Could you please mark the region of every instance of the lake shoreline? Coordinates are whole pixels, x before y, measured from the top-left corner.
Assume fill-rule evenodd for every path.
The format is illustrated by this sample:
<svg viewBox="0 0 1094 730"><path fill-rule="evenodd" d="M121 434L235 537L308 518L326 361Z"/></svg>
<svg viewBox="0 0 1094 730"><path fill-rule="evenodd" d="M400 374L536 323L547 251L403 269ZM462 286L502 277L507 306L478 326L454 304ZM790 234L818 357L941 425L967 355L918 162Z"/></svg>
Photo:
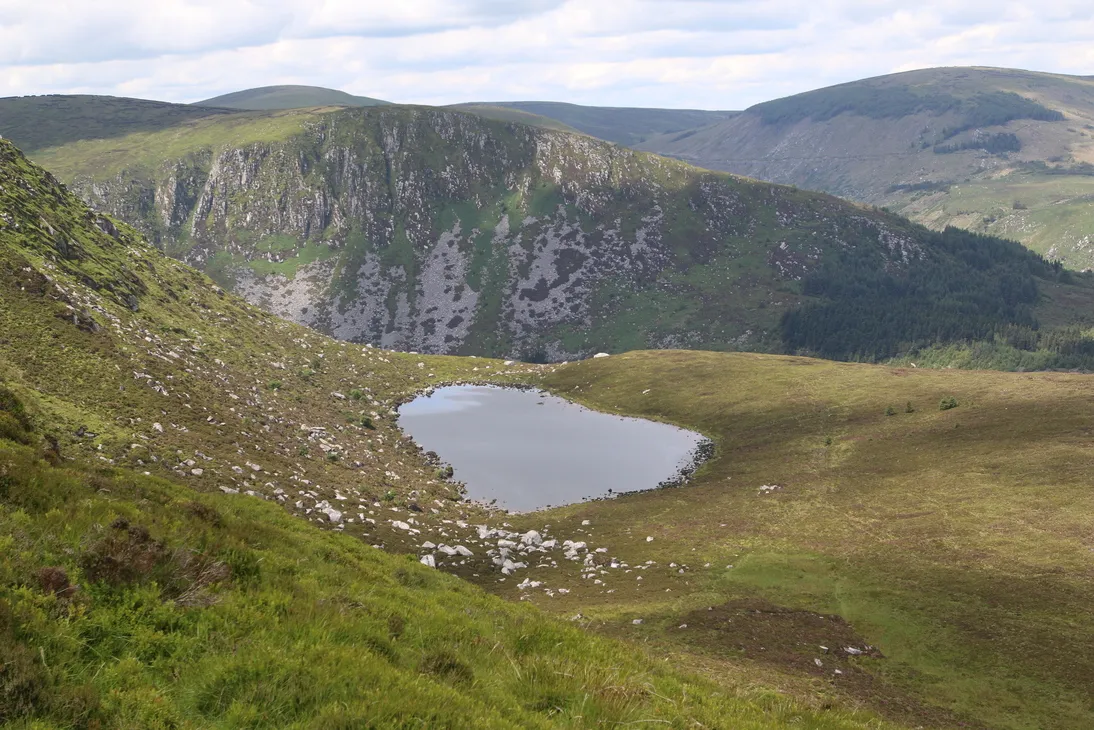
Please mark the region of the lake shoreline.
<svg viewBox="0 0 1094 730"><path fill-rule="evenodd" d="M482 508L508 514L524 514L686 485L716 451L716 443L704 434L657 420L606 412L571 399L534 383L495 383L479 382L434 384L397 405L399 429L422 450L436 454L443 469L452 465L467 501ZM440 404L428 403L440 393L446 393ZM409 403L419 403L420 409L407 411ZM511 397L517 393L531 393L530 397ZM553 502L542 503L549 494Z"/></svg>

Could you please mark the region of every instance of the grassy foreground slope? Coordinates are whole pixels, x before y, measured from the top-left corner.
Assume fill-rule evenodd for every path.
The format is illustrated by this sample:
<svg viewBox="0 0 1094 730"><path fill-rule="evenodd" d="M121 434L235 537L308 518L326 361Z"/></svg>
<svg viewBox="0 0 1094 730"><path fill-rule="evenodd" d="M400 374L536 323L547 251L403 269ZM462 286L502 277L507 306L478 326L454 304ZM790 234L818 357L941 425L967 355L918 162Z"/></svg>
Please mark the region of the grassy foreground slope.
<svg viewBox="0 0 1094 730"><path fill-rule="evenodd" d="M838 711L807 711L771 693L729 694L708 682L684 677L636 647L596 637L527 606L505 603L455 578L372 548L354 538L319 530L267 503L241 496L215 498L135 472L69 462L56 467L43 460L32 433L8 428L0 438L0 668L0 724L9 728L362 727L542 728L655 723L667 727L777 728L791 724L813 728L863 728L883 725ZM1 417L10 422L19 404L0 386Z"/></svg>
<svg viewBox="0 0 1094 730"><path fill-rule="evenodd" d="M643 493L514 519L517 530L549 524L561 532L589 520L589 544L609 546L611 560L597 558L596 585L578 564L530 570L527 577L571 592L550 598L537 591L529 599L567 616L578 610L610 633L641 638L721 677L740 676L741 662L796 673L841 696L852 696L911 722L1003 728L1085 728L1094 725L1094 617L1088 609L1094 598L1094 497L1090 476L1094 461L1089 414L1091 376L1053 373L1024 374L883 367L764 355L661 351L626 354L560 368L546 379L552 390L602 409L661 419L700 430L717 440L717 454L688 487ZM855 634L879 652L848 659L837 650ZM854 632L841 637L842 625L815 616L839 616ZM926 706L954 714L932 718ZM503 594L525 593L496 582ZM939 409L952 397L957 407Z"/></svg>
<svg viewBox="0 0 1094 730"><path fill-rule="evenodd" d="M124 226L92 212L6 142L0 144L0 726L16 728L363 727L586 727L653 723L675 727L885 727L869 716L806 707L778 694L689 678L634 646L599 638L528 607L509 604L409 559L374 549L392 539L390 518L442 528L481 515L436 477L414 445L404 442L390 420L392 400L440 379L490 379L501 363L396 354L338 343L269 316L227 295L201 274L162 256ZM500 377L535 379L539 369L515 366Z"/></svg>

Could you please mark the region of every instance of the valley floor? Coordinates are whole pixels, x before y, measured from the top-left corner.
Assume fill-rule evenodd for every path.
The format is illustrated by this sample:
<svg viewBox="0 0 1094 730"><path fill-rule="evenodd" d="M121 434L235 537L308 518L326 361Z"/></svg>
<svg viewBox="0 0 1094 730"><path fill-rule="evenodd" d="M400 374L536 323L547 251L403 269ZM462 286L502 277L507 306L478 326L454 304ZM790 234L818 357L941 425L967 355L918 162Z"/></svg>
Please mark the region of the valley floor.
<svg viewBox="0 0 1094 730"><path fill-rule="evenodd" d="M582 550L519 548L529 566L504 577L494 568L458 558L437 563L498 593L581 621L607 634L637 641L722 681L782 688L810 702L825 696L863 706L908 725L1010 728L1080 728L1094 726L1094 619L1087 608L1094 599L1094 506L1090 376L1052 373L1029 374L885 367L763 355L666 351L633 353L561 367L545 379L552 391L604 410L659 419L702 431L718 442L718 453L689 486L510 517L500 536L517 542L528 529L544 538L585 542ZM463 539L475 551L494 544L498 535L481 533Z"/></svg>

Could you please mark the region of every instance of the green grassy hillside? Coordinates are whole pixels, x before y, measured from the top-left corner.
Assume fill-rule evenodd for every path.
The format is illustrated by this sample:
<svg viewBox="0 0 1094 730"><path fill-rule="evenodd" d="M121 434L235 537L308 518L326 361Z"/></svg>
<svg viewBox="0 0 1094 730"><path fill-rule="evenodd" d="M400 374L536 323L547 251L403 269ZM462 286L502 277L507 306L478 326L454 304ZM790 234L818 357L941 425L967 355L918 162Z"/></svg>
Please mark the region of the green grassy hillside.
<svg viewBox="0 0 1094 730"><path fill-rule="evenodd" d="M338 343L255 310L194 270L163 257L124 225L93 213L6 142L0 142L0 660L0 725L13 728L363 727L598 727L609 726L878 728L887 726L869 714L836 709L817 694L694 678L632 644L595 636L528 606L506 603L454 578L375 547L404 548L408 534L396 521L442 530L485 519L393 425L391 408L401 397L442 380L539 380L543 368L478 359L419 357Z"/></svg>
<svg viewBox="0 0 1094 730"><path fill-rule="evenodd" d="M12 141L21 149L29 152L81 140L108 140L133 134L153 132L207 117L228 114L232 111L222 108L196 107L149 100L89 95L45 95L0 98L0 136Z"/></svg>
<svg viewBox="0 0 1094 730"><path fill-rule="evenodd" d="M583 727L654 724L675 727L890 727L1086 728L1092 724L1091 499L1086 376L884 367L762 355L671 351L630 353L558 367L394 353L332 340L257 310L142 242L131 229L90 211L4 141L0 147L0 649L0 721L16 727L407 727ZM688 485L526 515L491 514L460 500L459 488L393 426L391 407L415 390L454 380L537 383L606 411L635 414L692 427L715 439L715 456ZM495 561L500 545L530 529L571 545L513 549L537 558L504 574ZM419 555L483 588L531 606L503 602L419 564ZM471 555L441 552L441 543L465 546Z"/></svg>
<svg viewBox="0 0 1094 730"><path fill-rule="evenodd" d="M0 723L9 728L359 727L538 728L650 724L671 727L779 728L790 724L834 730L883 727L867 715L806 708L773 694L747 690L729 693L708 680L687 677L636 646L598 637L528 606L509 604L409 559L387 555L352 537L321 531L267 503L246 496L201 496L184 487L129 471L73 462L53 467L34 446L33 434L0 432L0 653ZM5 417L17 406L0 384Z"/></svg>
<svg viewBox="0 0 1094 730"><path fill-rule="evenodd" d="M587 106L557 102L517 101L453 105L453 108L479 113L492 118L503 118L497 110L506 109L511 113L536 115L537 121L533 123L520 118L514 120L557 129L556 125L549 126L538 120L548 119L592 136L622 145L633 146L659 135L675 134L724 121L734 116L739 112L678 109L607 107Z"/></svg>
<svg viewBox="0 0 1094 730"><path fill-rule="evenodd" d="M449 108L483 117L489 119L519 123L551 130L577 133L581 131L557 119L528 111L509 107L502 105L467 103L465 104L451 105Z"/></svg>
<svg viewBox="0 0 1094 730"><path fill-rule="evenodd" d="M522 587L484 575L482 584L566 616L579 612L602 632L643 641L724 681L748 672L793 687L789 674L808 686L860 701L915 726L1084 729L1094 723L1091 658L1094 654L1092 559L1094 516L1090 472L1093 463L1088 412L1091 376L897 368L761 355L668 351L625 354L559 368L546 379L553 391L600 409L664 420L701 431L717 441L716 457L685 487L642 493L509 519L517 533L531 528L588 542L589 550L607 548L586 561L541 561L514 577L542 584ZM479 570L474 566L451 566L462 576Z"/></svg>
<svg viewBox="0 0 1094 730"><path fill-rule="evenodd" d="M224 108L257 111L279 110L314 107L339 106L348 106L355 107L381 105L391 103L378 99L352 95L342 91L312 86L290 85L279 85L251 89L225 94L195 103L194 106Z"/></svg>
<svg viewBox="0 0 1094 730"><path fill-rule="evenodd" d="M1090 268L1094 262L1089 244L1094 228L1089 212L1094 183L1089 168L1094 161L1094 80L1084 77L990 68L942 68L921 70L867 79L759 104L724 123L648 139L641 148L686 159L697 165L820 190L890 208L937 229L953 224L970 230L1017 239L1034 249L1077 268Z"/></svg>

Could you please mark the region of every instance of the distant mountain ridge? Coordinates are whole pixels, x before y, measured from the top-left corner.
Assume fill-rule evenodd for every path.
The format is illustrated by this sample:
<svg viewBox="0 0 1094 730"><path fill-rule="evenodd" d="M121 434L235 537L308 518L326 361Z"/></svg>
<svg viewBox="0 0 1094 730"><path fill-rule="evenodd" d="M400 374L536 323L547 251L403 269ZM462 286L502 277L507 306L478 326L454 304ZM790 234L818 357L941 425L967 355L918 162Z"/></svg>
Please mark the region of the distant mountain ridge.
<svg viewBox="0 0 1094 730"><path fill-rule="evenodd" d="M263 111L328 106L344 106L357 107L383 105L391 103L386 101L369 97L351 95L343 91L321 87L298 85L275 85L244 90L230 93L197 102L192 106L225 108L252 111Z"/></svg>
<svg viewBox="0 0 1094 730"><path fill-rule="evenodd" d="M198 107L144 99L93 95L42 95L0 98L0 136L10 139L22 150L30 152L80 140L120 137L137 132L152 132L201 118L236 113L236 110L213 107Z"/></svg>
<svg viewBox="0 0 1094 730"><path fill-rule="evenodd" d="M1094 267L1094 127L1094 80L1084 77L1006 69L957 67L919 70L862 80L758 104L726 121L676 134L665 134L637 144L638 148L683 159L699 166L822 191L890 208L936 229L949 225L1020 240L1031 248L1078 268Z"/></svg>
<svg viewBox="0 0 1094 730"><path fill-rule="evenodd" d="M512 110L555 120L588 135L626 146L634 146L652 137L702 127L730 119L740 112L730 111L709 111L701 110L586 106L559 102L513 101L451 105L455 108L491 116L490 110Z"/></svg>

